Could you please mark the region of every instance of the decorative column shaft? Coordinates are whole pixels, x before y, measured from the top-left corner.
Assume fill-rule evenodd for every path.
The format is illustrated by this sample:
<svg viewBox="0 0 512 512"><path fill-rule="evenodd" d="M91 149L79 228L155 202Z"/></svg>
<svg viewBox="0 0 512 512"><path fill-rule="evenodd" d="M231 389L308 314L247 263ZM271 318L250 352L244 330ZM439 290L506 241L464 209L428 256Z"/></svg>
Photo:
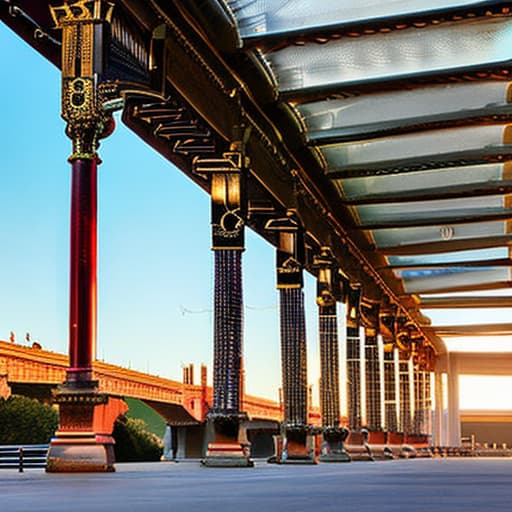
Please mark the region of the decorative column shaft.
<svg viewBox="0 0 512 512"><path fill-rule="evenodd" d="M78 158L72 160L71 225L70 278L70 309L69 332L69 348L70 366L67 372L67 381L71 383L76 381L85 382L92 381L92 365L95 355L96 338L97 278L97 158L86 159Z"/></svg>
<svg viewBox="0 0 512 512"><path fill-rule="evenodd" d="M414 395L415 399L414 406L414 433L418 435L424 434L425 422L425 384L424 380L425 374L423 370L416 365L414 366Z"/></svg>
<svg viewBox="0 0 512 512"><path fill-rule="evenodd" d="M447 375L448 379L447 385L448 389L448 401L447 405L448 413L448 422L447 445L451 447L461 447L461 421L460 414L459 391L459 361L456 353L450 353L448 357Z"/></svg>
<svg viewBox="0 0 512 512"><path fill-rule="evenodd" d="M397 307L386 300L381 304L379 315L379 330L384 344L383 365L383 372L384 414L383 421L386 434L386 444L394 446L403 444L403 436L399 434L398 396L399 394L399 379L397 359L398 354L398 350L396 346L396 326Z"/></svg>
<svg viewBox="0 0 512 512"><path fill-rule="evenodd" d="M433 444L438 447L441 447L446 443L443 434L443 426L445 425L444 408L443 375L437 368L434 377L435 399L435 411L434 436L434 440Z"/></svg>
<svg viewBox="0 0 512 512"><path fill-rule="evenodd" d="M215 250L214 273L214 355L213 410L214 414L233 415L238 415L240 411L240 396L242 340L243 307L242 296L242 252L238 250Z"/></svg>
<svg viewBox="0 0 512 512"><path fill-rule="evenodd" d="M379 304L364 299L361 304L361 316L362 322L365 327L365 366L366 388L366 424L371 433L382 432L381 390L381 386L379 356L378 343L377 337L379 324ZM384 438L377 441L384 442Z"/></svg>
<svg viewBox="0 0 512 512"><path fill-rule="evenodd" d="M431 373L427 368L424 371L424 428L424 432L430 439L432 435L432 408L431 385Z"/></svg>
<svg viewBox="0 0 512 512"><path fill-rule="evenodd" d="M398 416L396 390L396 376L395 355L393 345L389 346L385 346L384 353L384 405L385 409L384 414L384 420L385 430L389 433L393 433L398 431Z"/></svg>
<svg viewBox="0 0 512 512"><path fill-rule="evenodd" d="M338 323L336 305L341 296L341 284L338 278L336 263L329 247L322 247L320 254L316 255L314 259L314 266L318 269L317 288L317 300L319 319L320 364L321 368L320 387L320 399L322 418L322 424L324 428L339 428L340 419L339 359L338 334Z"/></svg>
<svg viewBox="0 0 512 512"><path fill-rule="evenodd" d="M307 363L303 290L299 288L283 288L279 290L280 300L280 319L281 341L282 375L283 395L286 427L305 427L307 423L307 413L308 409L307 396Z"/></svg>
<svg viewBox="0 0 512 512"><path fill-rule="evenodd" d="M366 421L368 429L373 432L382 430L381 401L380 378L380 372L377 337L372 330L365 329L365 359L366 381Z"/></svg>
<svg viewBox="0 0 512 512"><path fill-rule="evenodd" d="M349 287L347 299L347 393L348 426L350 430L359 430L361 427L361 385L360 362L360 329L359 322L360 318L359 311L361 292L361 287Z"/></svg>
<svg viewBox="0 0 512 512"><path fill-rule="evenodd" d="M409 353L401 350L399 352L399 359L400 403L399 426L399 430L405 435L412 434L411 402L410 400L411 392L411 387L409 367L409 363L410 357Z"/></svg>
<svg viewBox="0 0 512 512"><path fill-rule="evenodd" d="M320 349L321 379L320 377L320 397L322 420L323 427L339 427L340 413L339 394L339 361L337 313L335 304L333 305L319 306L319 327Z"/></svg>

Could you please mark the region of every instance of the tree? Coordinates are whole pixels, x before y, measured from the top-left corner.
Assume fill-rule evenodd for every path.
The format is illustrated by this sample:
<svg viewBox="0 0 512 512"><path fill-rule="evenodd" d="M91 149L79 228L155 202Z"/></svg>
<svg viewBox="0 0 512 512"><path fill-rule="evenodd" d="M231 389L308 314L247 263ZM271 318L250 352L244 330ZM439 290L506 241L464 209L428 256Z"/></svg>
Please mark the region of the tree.
<svg viewBox="0 0 512 512"><path fill-rule="evenodd" d="M58 425L58 412L53 408L45 405L34 399L18 395L13 395L7 399L0 398L0 444L45 444L49 442Z"/></svg>
<svg viewBox="0 0 512 512"><path fill-rule="evenodd" d="M143 420L129 418L123 415L117 419L114 426L113 435L116 442L114 446L116 461L121 462L152 461L159 461L162 454L162 443L159 437L147 430L147 426Z"/></svg>

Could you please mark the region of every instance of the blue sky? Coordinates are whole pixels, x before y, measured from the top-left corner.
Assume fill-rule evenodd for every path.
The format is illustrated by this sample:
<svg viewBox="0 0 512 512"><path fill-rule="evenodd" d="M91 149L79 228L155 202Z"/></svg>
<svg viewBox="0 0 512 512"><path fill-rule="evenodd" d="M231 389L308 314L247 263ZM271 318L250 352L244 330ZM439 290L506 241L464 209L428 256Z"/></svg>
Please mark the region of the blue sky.
<svg viewBox="0 0 512 512"><path fill-rule="evenodd" d="M181 380L181 364L206 362L211 369L212 351L211 310L212 306L213 258L210 248L210 211L208 196L177 169L129 131L118 118L115 133L103 141L99 151L103 162L99 169L99 288L98 359ZM3 50L0 74L1 147L2 161L0 176L0 234L2 245L0 256L0 339L7 339L13 330L21 344L27 331L48 350L67 352L70 171L67 161L72 145L64 134L65 123L60 117L60 72L16 36L4 25L0 23L0 46ZM273 248L250 231L244 256L246 380L248 392L276 399L280 380L279 331ZM316 319L314 281L309 275L306 279L307 322L311 381L316 383L318 377Z"/></svg>

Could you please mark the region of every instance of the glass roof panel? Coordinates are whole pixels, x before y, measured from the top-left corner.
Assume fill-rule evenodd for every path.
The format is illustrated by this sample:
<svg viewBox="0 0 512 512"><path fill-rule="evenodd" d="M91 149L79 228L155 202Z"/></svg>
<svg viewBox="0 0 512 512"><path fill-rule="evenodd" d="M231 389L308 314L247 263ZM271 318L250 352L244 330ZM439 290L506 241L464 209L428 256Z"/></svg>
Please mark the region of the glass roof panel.
<svg viewBox="0 0 512 512"><path fill-rule="evenodd" d="M388 256L389 263L394 266L401 265L410 265L433 264L455 262L464 262L488 260L506 258L510 255L507 247L496 247L490 248L474 250L449 252L448 253L401 256Z"/></svg>
<svg viewBox="0 0 512 512"><path fill-rule="evenodd" d="M382 249L387 247L404 246L412 244L442 242L447 240L443 226L429 226L425 227L397 228L372 231L372 235L377 247ZM450 236L449 241L477 238L481 238L508 235L508 227L506 222L483 222L479 223L462 224L451 226ZM512 233L510 237L512 242Z"/></svg>
<svg viewBox="0 0 512 512"><path fill-rule="evenodd" d="M326 100L301 104L295 107L307 128L309 140L317 140L327 137L344 137L374 132L399 127L448 119L468 117L470 115L489 115L512 110L509 104L508 92L511 82L495 81L439 85L415 89L369 94L341 99Z"/></svg>
<svg viewBox="0 0 512 512"><path fill-rule="evenodd" d="M484 5L497 3L492 1L444 0L395 0L391 1L375 0L321 0L227 0L228 4L236 15L242 37L248 37L264 34L272 34L333 25L333 24L350 23L364 20L426 12L462 6Z"/></svg>
<svg viewBox="0 0 512 512"><path fill-rule="evenodd" d="M368 205L363 205L356 208L361 225L373 223L398 222L404 220L420 220L455 217L455 218L494 214L507 213L512 211L507 206L505 196L499 195L495 196L471 197L431 201L403 202L399 203Z"/></svg>
<svg viewBox="0 0 512 512"><path fill-rule="evenodd" d="M502 288L494 290L471 291L459 292L455 293L457 297L476 297L487 296L491 297L498 296L508 297L512 296L512 288L508 286ZM421 294L420 297L423 298L437 298L450 297L454 295L450 293L438 293L434 294Z"/></svg>
<svg viewBox="0 0 512 512"><path fill-rule="evenodd" d="M449 352L483 352L487 353L492 352L512 352L512 344L510 336L479 336L478 338L472 337L451 337L443 339ZM499 380L500 389L509 389L503 386L503 381ZM464 374L461 378L467 378ZM486 398L486 402L488 405L488 398ZM502 399L499 403L503 403Z"/></svg>
<svg viewBox="0 0 512 512"><path fill-rule="evenodd" d="M471 184L495 183L499 185L503 179L512 179L512 164L486 164L485 165L445 168L401 174L355 178L348 180L338 180L343 196L347 199L353 199L368 196L389 194L398 195L402 192L421 191Z"/></svg>
<svg viewBox="0 0 512 512"><path fill-rule="evenodd" d="M508 267L469 269L464 267L460 268L450 267L432 270L420 270L416 271L410 270L396 273L403 278L405 293L418 293L469 286L476 286L488 283L495 283L511 280L511 273Z"/></svg>
<svg viewBox="0 0 512 512"><path fill-rule="evenodd" d="M482 318L482 323L509 323L512 316L512 308L486 308L484 316L481 309L473 308L457 308L435 309L421 308L422 313L427 315L432 321L432 325L466 325L475 323L475 318ZM510 349L512 349L512 340L509 338ZM481 296L482 292L474 292ZM458 292L457 296L461 296Z"/></svg>
<svg viewBox="0 0 512 512"><path fill-rule="evenodd" d="M342 170L347 167L354 166L381 168L391 165L400 165L400 161L415 161L426 160L456 153L481 151L485 155L492 149L502 149L504 142L508 142L506 130L507 125L491 125L487 126L468 127L444 129L369 140L361 142L332 144L319 147L326 159L330 170Z"/></svg>
<svg viewBox="0 0 512 512"><path fill-rule="evenodd" d="M512 59L512 19L504 17L445 23L418 29L414 28L353 38L336 39L323 44L314 43L290 46L266 55L274 71L281 92L360 82L398 78L425 73L437 73L450 70L457 70L508 62Z"/></svg>

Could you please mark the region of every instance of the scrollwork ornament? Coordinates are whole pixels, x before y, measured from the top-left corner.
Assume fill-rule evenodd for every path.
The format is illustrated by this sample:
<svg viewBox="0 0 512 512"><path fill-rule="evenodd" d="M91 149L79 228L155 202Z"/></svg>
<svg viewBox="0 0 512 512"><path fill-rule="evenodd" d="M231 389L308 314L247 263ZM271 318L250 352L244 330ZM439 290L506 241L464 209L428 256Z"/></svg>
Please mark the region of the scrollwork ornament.
<svg viewBox="0 0 512 512"><path fill-rule="evenodd" d="M100 139L108 136L114 130L114 122L111 112L104 110L99 100L99 96L95 90L93 80L86 78L79 77L71 80L63 79L62 104L62 117L67 122L66 133L73 143L73 150L69 160L82 159L97 159L97 151Z"/></svg>

